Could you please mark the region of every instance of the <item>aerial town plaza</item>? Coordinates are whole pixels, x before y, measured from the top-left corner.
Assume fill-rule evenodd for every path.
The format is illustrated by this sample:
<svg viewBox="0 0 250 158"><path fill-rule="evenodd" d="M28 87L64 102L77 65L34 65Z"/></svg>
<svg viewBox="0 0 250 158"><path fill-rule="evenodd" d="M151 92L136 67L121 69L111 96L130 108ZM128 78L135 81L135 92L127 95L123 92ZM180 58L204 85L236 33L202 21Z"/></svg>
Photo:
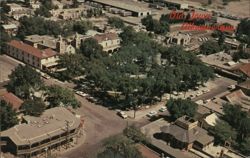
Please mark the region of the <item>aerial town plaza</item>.
<svg viewBox="0 0 250 158"><path fill-rule="evenodd" d="M1 0L0 5L0 134L0 158L248 158L250 154L250 7L249 0L14 0Z"/></svg>

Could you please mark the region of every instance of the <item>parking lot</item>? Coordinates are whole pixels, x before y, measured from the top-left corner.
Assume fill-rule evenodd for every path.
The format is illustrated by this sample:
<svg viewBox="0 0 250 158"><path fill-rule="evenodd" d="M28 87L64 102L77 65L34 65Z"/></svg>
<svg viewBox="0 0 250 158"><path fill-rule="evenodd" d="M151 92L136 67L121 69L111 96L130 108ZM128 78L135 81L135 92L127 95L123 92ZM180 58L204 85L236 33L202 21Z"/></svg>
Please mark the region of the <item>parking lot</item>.
<svg viewBox="0 0 250 158"><path fill-rule="evenodd" d="M20 64L23 64L14 59L6 55L0 55L0 83L3 82L10 80L8 78L8 77L15 68L17 66Z"/></svg>

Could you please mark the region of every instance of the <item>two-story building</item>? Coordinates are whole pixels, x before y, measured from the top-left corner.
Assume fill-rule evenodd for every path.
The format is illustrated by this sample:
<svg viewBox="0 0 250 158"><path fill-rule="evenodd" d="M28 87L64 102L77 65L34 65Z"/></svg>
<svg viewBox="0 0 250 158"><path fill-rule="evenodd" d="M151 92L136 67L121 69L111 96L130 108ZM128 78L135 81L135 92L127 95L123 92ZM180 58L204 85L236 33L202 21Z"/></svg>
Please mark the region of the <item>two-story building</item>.
<svg viewBox="0 0 250 158"><path fill-rule="evenodd" d="M2 146L2 151L6 152L10 152L18 157L32 157L40 155L44 153L47 154L53 149L57 149L60 150L61 146L68 147L70 142L77 140L77 136L81 135L81 128L83 125L81 119L72 114L70 111L63 107L56 107L44 111L42 115L38 117L31 116L27 115L28 116L23 116L23 120L21 124L15 126L7 130L1 132L1 136L0 138Z"/></svg>
<svg viewBox="0 0 250 158"><path fill-rule="evenodd" d="M54 67L58 64L57 61L59 60L58 53L49 48L47 49L41 50L32 46L17 40L13 40L7 43L7 49L6 54L23 62L34 67L42 70L43 69L49 69Z"/></svg>
<svg viewBox="0 0 250 158"><path fill-rule="evenodd" d="M96 34L93 38L97 40L99 44L103 47L103 51L105 52L112 53L117 51L120 47L120 43L121 41L119 37L116 33L105 33L103 34Z"/></svg>

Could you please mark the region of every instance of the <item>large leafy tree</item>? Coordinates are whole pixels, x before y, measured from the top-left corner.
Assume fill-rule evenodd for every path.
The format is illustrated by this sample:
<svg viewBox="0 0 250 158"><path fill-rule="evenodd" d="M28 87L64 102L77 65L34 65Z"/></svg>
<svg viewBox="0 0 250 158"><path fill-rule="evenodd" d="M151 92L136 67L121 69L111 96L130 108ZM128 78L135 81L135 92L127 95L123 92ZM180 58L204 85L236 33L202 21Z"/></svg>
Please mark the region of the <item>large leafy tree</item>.
<svg viewBox="0 0 250 158"><path fill-rule="evenodd" d="M218 43L214 41L209 40L209 41L204 42L200 47L200 52L203 54L208 55L216 53L220 51L221 51L221 49Z"/></svg>
<svg viewBox="0 0 250 158"><path fill-rule="evenodd" d="M226 140L227 141L232 142L236 139L236 134L237 134L236 132L227 122L223 121L218 121L213 130L214 134L216 139L215 138L216 143L220 143L224 144Z"/></svg>
<svg viewBox="0 0 250 158"><path fill-rule="evenodd" d="M133 125L131 126L129 126L123 130L123 134L130 139L134 141L136 142L134 143L144 143L144 144L149 142L149 140L147 138L138 128Z"/></svg>
<svg viewBox="0 0 250 158"><path fill-rule="evenodd" d="M49 107L66 106L73 106L71 107L76 108L80 106L80 102L76 100L75 95L74 97L74 92L66 88L61 87L56 85L51 85L53 86L47 87L47 95L46 99L49 103Z"/></svg>
<svg viewBox="0 0 250 158"><path fill-rule="evenodd" d="M77 54L64 54L60 56L60 59L59 64L62 67L67 69L61 74L67 78L71 78L69 79L82 75L84 71L83 66L85 62L84 60L84 56L81 54L75 53Z"/></svg>
<svg viewBox="0 0 250 158"><path fill-rule="evenodd" d="M170 113L172 118L175 119L176 119L184 115L186 115L192 117L193 117L197 109L198 105L190 100L176 99L170 99L167 103L167 108Z"/></svg>
<svg viewBox="0 0 250 158"><path fill-rule="evenodd" d="M89 21L78 21L74 23L73 26L73 31L77 32L81 34L84 34L93 27L91 22Z"/></svg>
<svg viewBox="0 0 250 158"><path fill-rule="evenodd" d="M26 66L20 65L17 67L16 67L14 71L9 75L10 81L7 86L8 90L12 92L16 95L20 97L25 99L30 98L32 93L37 90L38 90L43 87L43 82L39 73L29 66L25 65Z"/></svg>
<svg viewBox="0 0 250 158"><path fill-rule="evenodd" d="M250 155L250 147L249 149L250 143L250 137L247 138L240 143L239 149L242 153L246 155Z"/></svg>
<svg viewBox="0 0 250 158"><path fill-rule="evenodd" d="M23 112L27 115L36 116L40 116L44 111L46 107L44 102L39 98L35 98L35 99L32 100L32 99L25 100L22 105L21 108L25 111Z"/></svg>
<svg viewBox="0 0 250 158"><path fill-rule="evenodd" d="M110 26L117 28L121 28L125 27L125 25L122 19L121 19L117 17L111 17L108 19L108 24L109 22Z"/></svg>
<svg viewBox="0 0 250 158"><path fill-rule="evenodd" d="M6 130L6 129L10 128L18 123L17 115L15 111L13 110L11 105L7 103L3 100L0 100L0 131Z"/></svg>
<svg viewBox="0 0 250 158"><path fill-rule="evenodd" d="M148 15L148 16L144 18L141 20L142 24L146 26L147 31L152 31L156 33L157 34L164 34L168 32L169 28L168 22L166 21L159 21L155 19L152 19L154 18L150 15Z"/></svg>
<svg viewBox="0 0 250 158"><path fill-rule="evenodd" d="M250 42L250 28L249 30L250 26L250 20L246 18L247 19L240 20L242 21L238 24L237 31L237 35L238 39L239 39L244 42L248 44L249 46Z"/></svg>
<svg viewBox="0 0 250 158"><path fill-rule="evenodd" d="M102 54L102 46L98 44L98 41L97 40L92 38L89 38L85 40L81 45L80 49L80 53L81 53L87 57L90 58L100 58L98 57L102 56L103 52Z"/></svg>
<svg viewBox="0 0 250 158"><path fill-rule="evenodd" d="M141 153L138 150L134 144L133 141L122 135L118 135L109 138L105 140L104 144L104 148L105 148L103 152L99 153L97 157L100 158L112 158L110 157L119 158L141 158L143 157Z"/></svg>
<svg viewBox="0 0 250 158"><path fill-rule="evenodd" d="M241 140L247 139L245 138L250 137L250 118L248 117L243 118L240 122L240 124L238 128L240 137Z"/></svg>
<svg viewBox="0 0 250 158"><path fill-rule="evenodd" d="M58 22L56 22L48 20L44 20L44 18L40 17L30 17L24 16L19 20L20 24L18 28L17 35L18 38L23 39L26 37L24 36L36 34L43 35L52 35L57 36L61 34L63 34L62 28Z"/></svg>
<svg viewBox="0 0 250 158"><path fill-rule="evenodd" d="M0 28L1 39L0 42L0 54L4 53L6 50L6 44L9 40L10 41L11 38L8 33L3 30L5 29Z"/></svg>
<svg viewBox="0 0 250 158"><path fill-rule="evenodd" d="M235 128L239 127L240 124L243 119L247 117L247 113L241 110L241 106L240 105L224 104L223 107L224 116L223 117L226 121L230 123L231 126Z"/></svg>

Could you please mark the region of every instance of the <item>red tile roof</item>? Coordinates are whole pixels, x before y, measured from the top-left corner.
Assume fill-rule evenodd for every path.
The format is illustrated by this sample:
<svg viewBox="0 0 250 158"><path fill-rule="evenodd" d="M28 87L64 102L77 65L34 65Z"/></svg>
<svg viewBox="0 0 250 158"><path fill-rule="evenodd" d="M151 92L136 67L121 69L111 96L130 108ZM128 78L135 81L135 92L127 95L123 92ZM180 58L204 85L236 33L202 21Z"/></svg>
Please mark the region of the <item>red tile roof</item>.
<svg viewBox="0 0 250 158"><path fill-rule="evenodd" d="M23 100L22 100L16 96L12 93L7 92L5 93L4 94L0 96L0 100L3 100L12 105L13 109L18 110L19 110L19 109L21 106L23 102Z"/></svg>
<svg viewBox="0 0 250 158"><path fill-rule="evenodd" d="M239 70L243 73L249 77L250 77L250 63L246 63L248 64L245 64L239 67Z"/></svg>
<svg viewBox="0 0 250 158"><path fill-rule="evenodd" d="M119 38L117 34L115 33L107 33L103 34L96 34L93 38L97 40L98 42L98 43L103 41L110 40L114 40Z"/></svg>
<svg viewBox="0 0 250 158"><path fill-rule="evenodd" d="M41 59L47 58L50 57L55 56L57 53L51 49L49 49L41 50L32 46L22 42L22 41L13 40L6 44L8 44L8 45L16 48L25 52Z"/></svg>

